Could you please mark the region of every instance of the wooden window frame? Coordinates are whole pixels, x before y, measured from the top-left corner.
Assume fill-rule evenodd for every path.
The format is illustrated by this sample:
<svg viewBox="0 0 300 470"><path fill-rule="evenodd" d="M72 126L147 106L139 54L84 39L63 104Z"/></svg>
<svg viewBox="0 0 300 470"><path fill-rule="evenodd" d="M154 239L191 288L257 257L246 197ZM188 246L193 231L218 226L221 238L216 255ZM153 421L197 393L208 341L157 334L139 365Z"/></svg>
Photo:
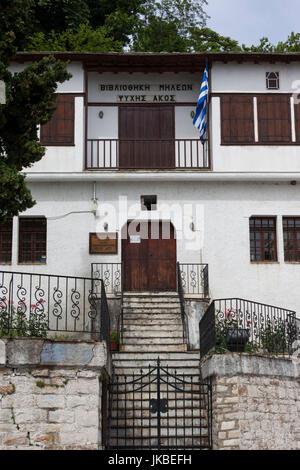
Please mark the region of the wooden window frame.
<svg viewBox="0 0 300 470"><path fill-rule="evenodd" d="M18 264L46 264L47 256L47 221L46 217L41 216L33 217L19 217L19 240L18 247L19 245L18 258ZM24 244L27 240L24 240L24 233L31 233L30 245L31 243L31 251L24 250ZM23 222L35 222L39 223L36 229L29 227L23 226ZM44 234L44 240L37 240L37 234ZM36 247L38 243L44 244L44 249L40 250ZM31 253L31 259L26 259L25 253ZM42 256L45 256L45 261L40 260ZM39 227L43 227L43 229L39 229ZM40 223L43 222L43 224Z"/></svg>
<svg viewBox="0 0 300 470"><path fill-rule="evenodd" d="M10 265L12 262L12 249L13 227L13 219L12 217L7 219L5 223L1 224L0 225L0 264L3 265ZM6 242L10 245L10 249L5 251L3 250L3 246ZM4 239L7 235L8 237L8 241Z"/></svg>
<svg viewBox="0 0 300 470"><path fill-rule="evenodd" d="M75 146L75 95L71 94L66 94L62 93L57 95L58 103L62 103L66 102L71 104L71 112L72 118L58 117L57 114L58 106L55 112L50 121L44 125L40 127L40 144L48 147L53 146ZM64 121L68 120L72 121L72 133L68 142L64 142L60 139L49 139L49 134L45 134L51 127L55 121Z"/></svg>
<svg viewBox="0 0 300 470"><path fill-rule="evenodd" d="M297 234L300 233L300 216L284 216L282 219L283 234L284 252L284 261L288 263L300 263L300 248L297 250ZM287 250L287 241L285 238L286 233L292 234L292 241L291 239L292 248L289 250ZM287 252L292 252L292 259L288 258ZM292 220L293 224L284 223ZM298 222L298 226L296 225L296 221ZM298 253L298 258L296 257Z"/></svg>
<svg viewBox="0 0 300 470"><path fill-rule="evenodd" d="M221 130L221 145L250 145L255 142L254 113L253 96L248 94L224 94L220 96ZM234 117L230 117L230 112L228 117L225 112L225 105L231 106L240 103L242 104L244 102L251 103L250 114L250 118L243 118L243 120L247 120L252 128L252 134L250 134L248 140L246 135L242 136L236 135L225 136L225 125L229 120L229 127L232 128L241 118Z"/></svg>
<svg viewBox="0 0 300 470"><path fill-rule="evenodd" d="M249 218L249 227L250 249L250 263L271 263L278 262L277 245L277 220L276 216L253 216ZM274 238L273 242L274 250L274 259L265 259L264 236L265 233L274 233ZM258 253L260 254L260 259L252 259L253 253L251 246L251 233L260 233L259 240L259 249ZM263 225L262 220L273 220L274 223L272 227L267 224ZM255 226L251 226L251 221L259 221L260 220L262 224ZM256 249L253 254L256 255Z"/></svg>

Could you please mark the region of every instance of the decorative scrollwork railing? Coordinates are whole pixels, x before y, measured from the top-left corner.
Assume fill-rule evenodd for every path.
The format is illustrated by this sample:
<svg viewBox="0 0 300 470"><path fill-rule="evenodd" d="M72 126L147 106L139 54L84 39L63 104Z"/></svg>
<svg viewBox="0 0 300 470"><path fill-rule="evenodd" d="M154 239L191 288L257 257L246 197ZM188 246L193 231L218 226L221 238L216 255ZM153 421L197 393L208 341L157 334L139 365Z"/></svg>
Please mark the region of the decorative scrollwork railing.
<svg viewBox="0 0 300 470"><path fill-rule="evenodd" d="M109 341L109 314L106 299L105 286L102 279L95 280L90 278L16 272L0 271L0 335L7 335L16 330L18 335L47 337L50 332L91 333L91 337L97 339L101 338ZM95 288L95 282L99 288L99 294Z"/></svg>
<svg viewBox="0 0 300 470"><path fill-rule="evenodd" d="M199 296L203 298L209 297L209 291L208 268L208 264L198 263L179 263L178 265L180 274L181 284L184 295L191 294Z"/></svg>
<svg viewBox="0 0 300 470"><path fill-rule="evenodd" d="M228 350L233 351L260 352L274 354L290 354L293 350L295 342L300 338L300 320L296 318L296 312L291 310L238 298L216 299L209 306L199 323L200 339L200 354L201 358L213 350L217 350L220 352Z"/></svg>
<svg viewBox="0 0 300 470"><path fill-rule="evenodd" d="M91 276L95 281L94 286L95 292L100 294L101 288L100 284L98 282L99 279L102 279L105 287L106 294L111 294L120 295L122 291L122 263L92 263L91 268Z"/></svg>

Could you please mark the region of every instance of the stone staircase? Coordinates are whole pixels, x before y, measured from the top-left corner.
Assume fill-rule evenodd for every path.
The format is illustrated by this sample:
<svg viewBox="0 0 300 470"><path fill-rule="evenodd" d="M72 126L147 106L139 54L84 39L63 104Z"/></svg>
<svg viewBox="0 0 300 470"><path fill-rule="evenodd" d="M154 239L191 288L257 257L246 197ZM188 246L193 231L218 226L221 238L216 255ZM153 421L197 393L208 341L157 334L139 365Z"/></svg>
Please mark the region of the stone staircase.
<svg viewBox="0 0 300 470"><path fill-rule="evenodd" d="M123 341L119 352L113 353L113 362L115 373L114 392L112 396L112 413L110 431L110 447L115 448L157 448L157 414L150 412L149 406L150 400L157 398L157 361L159 356L161 378L160 389L162 398L168 401L168 413L161 413L161 448L198 448L207 446L207 415L204 396L199 394L199 351L188 351L184 338L179 298L177 293L152 293L134 294L130 293L123 296Z"/></svg>

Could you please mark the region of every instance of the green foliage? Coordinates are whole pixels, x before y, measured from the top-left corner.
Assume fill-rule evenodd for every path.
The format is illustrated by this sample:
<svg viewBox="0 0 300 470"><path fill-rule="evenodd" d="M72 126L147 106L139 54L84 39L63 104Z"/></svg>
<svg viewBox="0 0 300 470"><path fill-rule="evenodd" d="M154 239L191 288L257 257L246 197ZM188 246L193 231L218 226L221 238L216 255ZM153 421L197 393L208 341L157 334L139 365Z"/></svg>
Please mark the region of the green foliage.
<svg viewBox="0 0 300 470"><path fill-rule="evenodd" d="M217 318L216 321L215 327L216 341L216 349L219 351L223 351L227 350L226 343L226 336L229 328L236 328L238 327L238 323L236 319L233 319L229 314L225 319L221 319Z"/></svg>
<svg viewBox="0 0 300 470"><path fill-rule="evenodd" d="M11 2L0 0L0 80L4 80L6 87L6 104L0 104L0 223L4 221L7 217L14 216L35 204L30 192L25 183L25 177L21 172L43 157L45 150L38 141L38 125L46 123L51 117L55 109L55 93L58 82L62 83L72 76L66 71L66 64L56 60L52 57L48 57L32 64L17 74L12 74L8 69L8 65L16 53L18 42L22 36L25 37L28 29L28 21L33 3L31 0L18 0Z"/></svg>
<svg viewBox="0 0 300 470"><path fill-rule="evenodd" d="M110 341L118 342L118 335L117 331L111 331L110 336Z"/></svg>
<svg viewBox="0 0 300 470"><path fill-rule="evenodd" d="M229 37L225 37L220 35L216 32L208 28L204 28L200 29L198 27L194 27L191 31L189 43L189 49L198 52L222 52L237 51L241 51L241 47L239 46L238 42L234 40Z"/></svg>
<svg viewBox="0 0 300 470"><path fill-rule="evenodd" d="M42 388L46 387L45 386L45 383L42 381L37 381L36 383L37 387Z"/></svg>
<svg viewBox="0 0 300 470"><path fill-rule="evenodd" d="M137 21L133 34L131 51L168 52L186 52L191 49L190 40L190 35L192 30L197 27L204 27L207 16L202 7L206 4L206 0L162 0L159 2L154 2L147 0L143 6L141 16Z"/></svg>
<svg viewBox="0 0 300 470"><path fill-rule="evenodd" d="M279 320L275 322L271 322L270 319L260 333L260 339L262 347L267 352L276 354L277 353L283 353L287 351L287 347L286 328L285 324L283 320Z"/></svg>
<svg viewBox="0 0 300 470"><path fill-rule="evenodd" d="M15 0L11 1L4 0L0 0L0 74L1 72L1 65L8 65L10 60L15 54L18 48L18 44L22 42L22 39L28 31L28 24L30 24L30 9L33 4L33 0Z"/></svg>
<svg viewBox="0 0 300 470"><path fill-rule="evenodd" d="M257 52L270 53L299 52L300 50L300 33L291 32L286 41L280 42L276 45L271 44L271 43L267 37L260 38L260 44L256 46L254 45L248 47L244 45L242 47L243 51L248 52Z"/></svg>
<svg viewBox="0 0 300 470"><path fill-rule="evenodd" d="M0 307L0 337L6 337L10 338L19 337L32 337L47 338L48 324L45 314L39 313L37 309L30 309L29 317L27 318L26 314L21 311L11 307L11 312L9 312L7 308Z"/></svg>
<svg viewBox="0 0 300 470"><path fill-rule="evenodd" d="M100 27L94 30L89 24L83 24L79 26L78 31L74 31L71 29L58 33L53 30L47 35L42 32L38 32L28 38L27 51L78 51L101 52L122 52L122 43L114 40L111 35L111 33L107 27Z"/></svg>

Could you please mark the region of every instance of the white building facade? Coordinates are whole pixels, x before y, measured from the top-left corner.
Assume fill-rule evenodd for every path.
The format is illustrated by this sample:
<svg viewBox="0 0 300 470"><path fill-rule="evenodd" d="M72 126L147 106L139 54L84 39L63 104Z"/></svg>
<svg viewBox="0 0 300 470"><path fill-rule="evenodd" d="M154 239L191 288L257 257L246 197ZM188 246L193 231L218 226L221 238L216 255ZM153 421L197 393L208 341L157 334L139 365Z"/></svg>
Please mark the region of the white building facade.
<svg viewBox="0 0 300 470"><path fill-rule="evenodd" d="M300 312L298 288L300 276L300 109L297 98L300 76L300 54L122 54L56 53L58 58L71 60L68 66L73 78L58 87L58 106L54 119L40 131L41 142L47 147L44 158L27 171L27 182L37 204L14 219L11 226L2 229L2 238L6 243L1 254L2 271L10 271L90 277L93 269L108 279L108 295L113 295L122 280L125 290L140 291L168 291L177 289L176 263L180 263L187 297L213 299L239 297ZM207 141L201 142L192 122L206 61L209 69L209 128ZM11 68L16 71L43 54L21 53ZM154 226L161 231L148 237L155 242L144 242L141 232L148 224L144 220L155 220ZM170 230L170 236L162 236L163 221Z"/></svg>

